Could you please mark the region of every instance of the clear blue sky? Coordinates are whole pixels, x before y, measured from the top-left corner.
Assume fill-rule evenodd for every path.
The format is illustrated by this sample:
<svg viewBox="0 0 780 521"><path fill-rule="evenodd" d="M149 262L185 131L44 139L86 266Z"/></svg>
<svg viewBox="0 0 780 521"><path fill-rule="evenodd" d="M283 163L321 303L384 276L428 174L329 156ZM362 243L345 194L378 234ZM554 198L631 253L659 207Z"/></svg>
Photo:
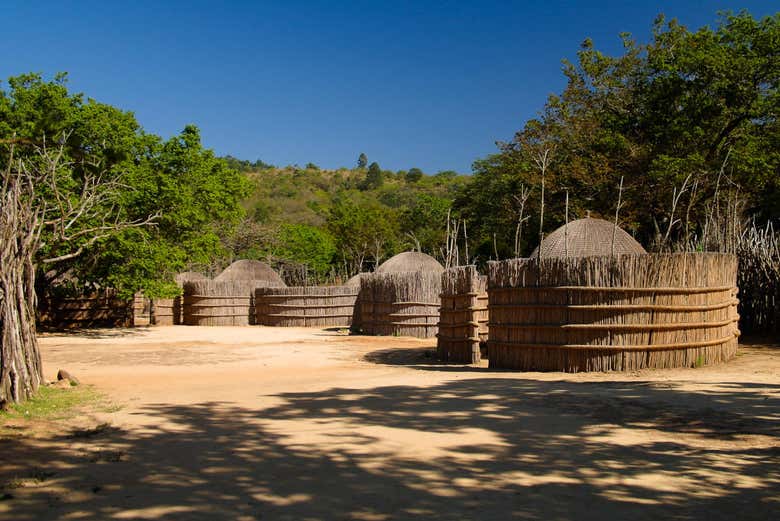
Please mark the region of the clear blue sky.
<svg viewBox="0 0 780 521"><path fill-rule="evenodd" d="M646 41L654 17L661 12L693 28L715 23L717 10L746 8L756 17L776 12L776 1L644 1L434 2L414 1L372 2L104 1L4 1L2 7L0 79L25 72L42 72L48 77L59 71L69 72L71 89L135 113L146 130L168 137L192 122L201 128L205 144L219 153L281 165L312 162L324 167L354 166L360 151L384 167L395 170L417 166L430 173L450 169L469 173L472 161L496 151L495 140L507 140L541 109L548 94L562 90L561 58L573 58L583 38L591 37L602 51L619 52L618 34L625 30Z"/></svg>

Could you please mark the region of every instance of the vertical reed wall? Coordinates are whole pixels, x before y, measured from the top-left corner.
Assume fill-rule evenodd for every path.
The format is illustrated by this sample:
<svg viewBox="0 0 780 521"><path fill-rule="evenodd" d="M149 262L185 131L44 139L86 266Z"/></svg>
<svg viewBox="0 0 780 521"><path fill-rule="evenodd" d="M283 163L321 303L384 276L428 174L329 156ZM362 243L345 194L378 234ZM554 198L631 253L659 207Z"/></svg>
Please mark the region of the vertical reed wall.
<svg viewBox="0 0 780 521"><path fill-rule="evenodd" d="M442 286L440 315L437 338L437 353L440 360L461 363L478 363L482 357L482 347L487 340L488 330L488 297L486 289L486 277L480 276L473 265L448 269L442 273Z"/></svg>
<svg viewBox="0 0 780 521"><path fill-rule="evenodd" d="M599 371L698 366L726 361L736 354L738 334L736 273L737 263L735 255L699 253L695 254L663 254L557 259L518 259L490 263L488 285L490 317L490 336L488 343L491 367L547 371Z"/></svg>
<svg viewBox="0 0 780 521"><path fill-rule="evenodd" d="M351 325L355 304L359 290L357 286L335 286L323 287L308 286L304 287L268 288L258 288L255 293L256 323L261 325L291 327L315 327L338 326L347 327Z"/></svg>
<svg viewBox="0 0 780 521"><path fill-rule="evenodd" d="M103 290L97 292L69 297L55 296L48 298L41 304L39 322L42 326L60 329L103 327L129 327L134 325L134 313L137 306L143 314L143 299L120 299L114 290ZM139 326L143 321L142 315L139 319Z"/></svg>
<svg viewBox="0 0 780 521"><path fill-rule="evenodd" d="M256 288L263 285L265 281L231 280L225 281L200 280L184 282L183 319L185 325L226 326L243 326L255 324L254 294Z"/></svg>
<svg viewBox="0 0 780 521"><path fill-rule="evenodd" d="M413 272L401 272L399 273L376 273L361 276L361 287L358 300L360 318L359 331L369 335L410 336L422 338L433 338L438 331L438 323L441 287L441 273Z"/></svg>

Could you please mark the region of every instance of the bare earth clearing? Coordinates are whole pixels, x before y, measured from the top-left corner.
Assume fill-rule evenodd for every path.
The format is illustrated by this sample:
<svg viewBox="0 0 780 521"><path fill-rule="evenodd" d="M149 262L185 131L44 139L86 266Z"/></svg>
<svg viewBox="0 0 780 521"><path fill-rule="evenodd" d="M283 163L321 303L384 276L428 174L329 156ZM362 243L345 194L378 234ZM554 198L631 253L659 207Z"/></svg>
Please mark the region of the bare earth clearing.
<svg viewBox="0 0 780 521"><path fill-rule="evenodd" d="M349 337L335 331L269 328L203 328L177 326L138 330L106 330L77 335L49 335L41 339L46 375L51 380L64 367L122 407L112 412L93 409L78 418L32 426L32 432L0 440L0 484L17 483L0 503L0 519L20 521L46 519L288 519L292 520L481 519L674 519L775 519L780 508L780 348L757 345L743 346L737 359L726 365L698 369L616 374L515 373L435 363L430 357L434 342L400 338Z"/></svg>

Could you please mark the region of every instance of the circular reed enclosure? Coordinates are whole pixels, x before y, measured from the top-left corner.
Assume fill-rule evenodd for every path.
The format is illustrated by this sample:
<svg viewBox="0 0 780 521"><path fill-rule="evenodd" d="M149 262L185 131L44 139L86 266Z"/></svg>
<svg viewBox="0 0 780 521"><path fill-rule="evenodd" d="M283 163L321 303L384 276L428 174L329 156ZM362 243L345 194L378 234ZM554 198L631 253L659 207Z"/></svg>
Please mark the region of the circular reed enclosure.
<svg viewBox="0 0 780 521"><path fill-rule="evenodd" d="M649 368L694 367L727 361L735 355L739 337L737 306L736 257L728 254L697 253L693 254L657 254L567 259L518 259L490 263L488 279L490 334L488 345L491 367L536 371L625 371Z"/></svg>
<svg viewBox="0 0 780 521"><path fill-rule="evenodd" d="M216 326L244 326L254 324L255 320L254 296L256 288L266 286L267 281L249 281L245 280L225 281L203 280L205 281L191 281L184 283L184 291L183 320L185 325Z"/></svg>
<svg viewBox="0 0 780 521"><path fill-rule="evenodd" d="M474 265L447 269L442 274L441 304L437 338L437 354L440 360L459 363L478 363L486 354L486 343L488 335L488 296L486 286L487 278L479 275Z"/></svg>
<svg viewBox="0 0 780 521"><path fill-rule="evenodd" d="M255 293L256 323L260 325L290 327L321 327L334 326L347 327L351 325L356 301L360 287L353 286L343 286L317 287L258 288Z"/></svg>
<svg viewBox="0 0 780 521"><path fill-rule="evenodd" d="M410 336L422 338L433 338L438 331L441 284L441 273L413 272L375 273L362 276L361 287L356 306L357 321L352 327L367 335Z"/></svg>

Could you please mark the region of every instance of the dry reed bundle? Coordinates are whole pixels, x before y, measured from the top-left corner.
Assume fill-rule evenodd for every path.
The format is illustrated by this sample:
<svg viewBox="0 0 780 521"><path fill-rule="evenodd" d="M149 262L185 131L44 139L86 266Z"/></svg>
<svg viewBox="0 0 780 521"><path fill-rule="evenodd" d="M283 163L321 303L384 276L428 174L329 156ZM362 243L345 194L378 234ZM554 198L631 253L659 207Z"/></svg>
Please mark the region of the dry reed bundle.
<svg viewBox="0 0 780 521"><path fill-rule="evenodd" d="M243 326L254 324L255 320L254 297L255 290L259 287L264 287L265 281L249 281L245 280L227 281L201 280L203 281L191 281L184 283L184 301L183 319L185 325L224 326Z"/></svg>
<svg viewBox="0 0 780 521"><path fill-rule="evenodd" d="M267 288L258 288L255 293L256 323L261 325L289 327L315 327L338 326L347 327L351 325L356 299L358 295L359 287L349 286Z"/></svg>
<svg viewBox="0 0 780 521"><path fill-rule="evenodd" d="M375 273L362 276L358 305L360 309L360 331L368 335L412 336L422 338L433 338L438 331L439 305L439 295L441 291L441 273L413 272L401 273Z"/></svg>
<svg viewBox="0 0 780 521"><path fill-rule="evenodd" d="M114 290L103 290L97 292L70 297L50 297L41 311L40 322L42 326L60 329L103 327L126 327L134 325L134 313L136 305L140 308L139 316L143 311L143 301L142 296L136 304L136 299L128 300L118 298ZM139 326L143 323L142 316L139 317Z"/></svg>
<svg viewBox="0 0 780 521"><path fill-rule="evenodd" d="M490 263L488 285L490 316L490 336L488 343L491 367L547 371L600 371L699 366L726 361L736 354L738 334L736 304L736 257L728 254L699 253L695 254L663 254L581 258L521 259Z"/></svg>
<svg viewBox="0 0 780 521"><path fill-rule="evenodd" d="M486 289L486 277L480 276L474 266L467 266L447 269L442 274L442 285L439 330L437 337L437 353L440 360L462 363L478 363L483 355L481 347L487 342L488 326L488 297Z"/></svg>

